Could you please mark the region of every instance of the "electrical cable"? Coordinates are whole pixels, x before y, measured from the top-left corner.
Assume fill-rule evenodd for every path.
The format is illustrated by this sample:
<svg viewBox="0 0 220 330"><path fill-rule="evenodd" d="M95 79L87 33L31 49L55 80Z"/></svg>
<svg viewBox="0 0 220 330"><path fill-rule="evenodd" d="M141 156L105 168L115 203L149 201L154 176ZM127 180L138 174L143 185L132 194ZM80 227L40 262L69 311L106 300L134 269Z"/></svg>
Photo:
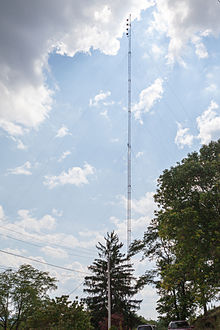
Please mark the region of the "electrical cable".
<svg viewBox="0 0 220 330"><path fill-rule="evenodd" d="M74 272L90 275L90 273L85 272L81 271L68 268L60 266L45 262L37 260L37 259L32 258L23 256L10 252L5 251L0 249L0 252L3 253L17 257L21 258L35 262L46 265L60 269L65 270L72 272Z"/></svg>
<svg viewBox="0 0 220 330"><path fill-rule="evenodd" d="M74 293L77 289L83 285L84 281L82 282L73 290L69 293L68 292L68 296L69 296Z"/></svg>
<svg viewBox="0 0 220 330"><path fill-rule="evenodd" d="M3 226L0 226L0 228L1 228L10 232L13 232L22 236L27 236L28 238L28 235L14 230L12 229L7 228ZM59 247L65 249L72 251L75 251L72 248L57 244L53 243L52 244L50 243L51 246ZM82 252L89 255L88 256L94 257L94 254L92 254L86 251ZM44 243L44 241L38 238L39 241L43 243ZM81 248L80 246L80 250L84 249L87 250L86 248ZM17 225L13 224L13 225L18 227ZM35 234L31 234L29 235L33 235ZM40 233L43 234L45 233Z"/></svg>
<svg viewBox="0 0 220 330"><path fill-rule="evenodd" d="M0 234L0 235L16 241L17 241L30 245L42 248L43 247L45 246L41 245L34 243L26 241L21 239L15 238L11 236L1 233ZM90 256L76 255L78 254L69 253L69 255L80 257L86 258L90 258Z"/></svg>

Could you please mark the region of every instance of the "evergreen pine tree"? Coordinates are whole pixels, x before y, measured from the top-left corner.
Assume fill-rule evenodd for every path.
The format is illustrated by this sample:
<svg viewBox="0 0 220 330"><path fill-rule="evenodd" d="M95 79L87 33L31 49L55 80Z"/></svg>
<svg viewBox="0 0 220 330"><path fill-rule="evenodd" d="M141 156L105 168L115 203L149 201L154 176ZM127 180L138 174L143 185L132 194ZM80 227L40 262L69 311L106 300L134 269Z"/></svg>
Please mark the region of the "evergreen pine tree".
<svg viewBox="0 0 220 330"><path fill-rule="evenodd" d="M133 275L134 270L129 261L121 251L124 243L120 243L117 234L113 231L111 234L107 233L107 237L105 237L105 246L99 242L97 246L99 258L94 260L93 264L88 267L92 274L92 275L85 277L84 288L84 291L89 295L84 299L92 315L92 320L96 330L98 327L98 323L104 319L108 314L107 306L108 308L108 259L110 263L111 310L112 314L119 314L123 316L125 324L130 325L132 324L135 318L135 311L139 309L140 300L131 299L137 292L135 284L135 279Z"/></svg>

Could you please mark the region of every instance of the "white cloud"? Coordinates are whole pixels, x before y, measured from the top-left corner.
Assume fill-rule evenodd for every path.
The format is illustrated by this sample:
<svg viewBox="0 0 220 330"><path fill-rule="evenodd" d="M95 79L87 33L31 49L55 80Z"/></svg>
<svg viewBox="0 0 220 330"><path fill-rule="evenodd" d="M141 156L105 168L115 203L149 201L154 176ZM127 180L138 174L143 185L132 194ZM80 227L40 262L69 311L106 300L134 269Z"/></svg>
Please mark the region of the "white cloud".
<svg viewBox="0 0 220 330"><path fill-rule="evenodd" d="M27 146L25 145L24 144L20 139L17 139L17 148L21 150L23 150L27 149Z"/></svg>
<svg viewBox="0 0 220 330"><path fill-rule="evenodd" d="M58 160L58 162L59 162L63 161L66 157L70 155L72 153L69 151L65 151L65 153L64 151Z"/></svg>
<svg viewBox="0 0 220 330"><path fill-rule="evenodd" d="M52 92L43 85L43 76L41 79L41 85L37 86L33 86L31 81L29 84L21 84L21 86L13 86L15 83L11 81L11 84L7 86L5 85L10 83L7 81L4 85L0 80L0 104L1 108L0 115L0 126L8 133L13 136L22 135L27 132L29 128L37 128L41 122L45 120L47 117L52 105ZM16 79L16 77L10 77L12 78ZM0 63L0 69L1 67L1 61ZM17 78L19 81L19 76ZM10 78L8 79L10 82Z"/></svg>
<svg viewBox="0 0 220 330"><path fill-rule="evenodd" d="M25 134L24 133L24 131L22 127L13 123L14 122L11 122L5 119L0 119L0 127L4 130L9 134L13 136L17 136Z"/></svg>
<svg viewBox="0 0 220 330"><path fill-rule="evenodd" d="M157 45L158 44L153 44L152 47L152 52L155 58L158 59L163 53L163 52L162 48Z"/></svg>
<svg viewBox="0 0 220 330"><path fill-rule="evenodd" d="M60 217L63 215L63 211L58 210L54 208L53 207L52 212L55 216Z"/></svg>
<svg viewBox="0 0 220 330"><path fill-rule="evenodd" d="M147 319L156 319L158 318L158 314L156 309L157 305L157 301L159 298L158 293L157 295L156 289L151 286L147 285L142 289L137 298L143 300L141 304L141 307L139 313L145 317Z"/></svg>
<svg viewBox="0 0 220 330"><path fill-rule="evenodd" d="M118 143L119 142L119 138L113 138L109 141L112 143Z"/></svg>
<svg viewBox="0 0 220 330"><path fill-rule="evenodd" d="M143 150L142 152L138 152L135 157L138 158L142 157L144 154Z"/></svg>
<svg viewBox="0 0 220 330"><path fill-rule="evenodd" d="M47 246L44 246L41 250L44 254L50 257L61 259L67 258L68 257L68 253L63 249L55 247L57 248L55 248L45 245Z"/></svg>
<svg viewBox="0 0 220 330"><path fill-rule="evenodd" d="M22 175L32 175L32 172L30 170L32 167L30 162L28 160L26 163L21 166L17 167L13 169L9 169L7 170L7 174Z"/></svg>
<svg viewBox="0 0 220 330"><path fill-rule="evenodd" d="M131 203L132 211L135 213L140 214L146 216L152 216L155 209L156 209L156 205L154 201L154 192L146 192L146 194L139 199L132 199ZM118 195L119 202L123 204L126 209L127 206L127 199L125 196L121 195L119 197Z"/></svg>
<svg viewBox="0 0 220 330"><path fill-rule="evenodd" d="M33 230L37 232L39 232L43 229L50 230L55 228L56 220L50 215L45 215L40 219L33 218L28 210L24 210L24 209L18 211L18 215L22 219L17 222L15 222L15 225L19 225L20 228L23 228L27 230Z"/></svg>
<svg viewBox="0 0 220 330"><path fill-rule="evenodd" d="M111 95L111 92L109 91L106 92L100 91L99 94L98 94L92 99L90 99L89 104L91 106L97 106L102 102L103 104L103 102L107 97Z"/></svg>
<svg viewBox="0 0 220 330"><path fill-rule="evenodd" d="M215 93L217 91L217 87L216 84L212 83L204 89L206 90L204 91L211 93Z"/></svg>
<svg viewBox="0 0 220 330"><path fill-rule="evenodd" d="M150 223L151 218L148 216L143 216L136 219L134 218L131 219L131 225L132 239L139 237L137 238L143 237L143 233L147 228ZM115 230L120 238L121 241L124 241L125 246L126 245L127 233L127 221L125 220L121 221L121 220L113 216L111 217L110 218L110 222L114 224L115 228Z"/></svg>
<svg viewBox="0 0 220 330"><path fill-rule="evenodd" d="M195 46L195 51L200 58L206 58L208 54L202 41L202 39L211 34L217 36L220 32L219 8L219 4L217 1L210 4L210 2L206 0L193 0L195 1L187 0L157 0L157 10L154 11L154 18L151 25L150 31L156 30L166 34L170 38L168 53L168 58L170 62L177 60L182 61L181 57L186 45L192 42Z"/></svg>
<svg viewBox="0 0 220 330"><path fill-rule="evenodd" d="M204 44L201 41L201 37L195 36L193 36L192 41L195 46L196 50L195 51L198 57L201 58L206 58L208 57L208 53L206 48Z"/></svg>
<svg viewBox="0 0 220 330"><path fill-rule="evenodd" d="M19 138L12 136L11 135L11 139L16 143L17 143L17 148L21 150L26 150L27 148L26 144L25 146L24 144Z"/></svg>
<svg viewBox="0 0 220 330"><path fill-rule="evenodd" d="M153 196L154 196L154 192L147 192L145 195L138 200L134 199L132 201L132 210L136 213L144 215L153 215L153 213L156 208L156 204L155 204Z"/></svg>
<svg viewBox="0 0 220 330"><path fill-rule="evenodd" d="M77 186L78 186L89 183L87 177L90 175L94 174L94 168L90 165L86 163L83 168L78 167L74 167L70 168L67 172L63 171L60 175L56 176L45 176L44 186L45 185L46 185L51 189L57 186L61 186L67 184L71 184Z"/></svg>
<svg viewBox="0 0 220 330"><path fill-rule="evenodd" d="M30 242L39 242L45 246L54 245L61 245L62 247L73 248L83 248L90 249L89 252L90 256L93 252L93 249L97 243L97 242L102 240L106 231L83 231L79 232L79 239L71 234L67 234L60 232L55 232L54 229L56 229L56 219L49 214L47 214L38 219L38 218L32 216L29 210L20 210L16 213L18 213L19 219L14 222L10 222L8 218L5 217L4 211L2 207L0 207L0 220L4 226L0 228L0 234L6 234L9 230L10 234L16 233L16 238L23 239ZM53 214L57 216L61 216L61 213L54 209ZM48 231L54 231L51 233Z"/></svg>
<svg viewBox="0 0 220 330"><path fill-rule="evenodd" d="M5 216L4 211L2 206L0 204L0 220L1 222L5 220Z"/></svg>
<svg viewBox="0 0 220 330"><path fill-rule="evenodd" d="M181 124L179 123L177 123L178 127L176 136L175 138L175 142L180 149L187 145L187 146L191 147L194 139L194 136L188 133L189 129L190 128L183 128Z"/></svg>
<svg viewBox="0 0 220 330"><path fill-rule="evenodd" d="M211 140L215 140L219 138L220 136L220 114L219 107L217 103L213 101L211 101L210 105L207 110L206 110L199 116L196 119L198 131L199 131L198 135L193 136L187 132L189 132L189 128L183 128L181 124L177 123L178 124L178 128L177 133L175 139L175 143L181 148L182 148L186 145L191 146L194 139L198 139L200 140L202 144L208 144Z"/></svg>
<svg viewBox="0 0 220 330"><path fill-rule="evenodd" d="M133 105L132 110L134 113L135 118L141 122L139 123L143 123L141 117L142 113L144 113L149 112L156 102L162 98L163 92L163 79L161 78L157 78L152 85L141 91L141 92L139 96L139 102Z"/></svg>
<svg viewBox="0 0 220 330"><path fill-rule="evenodd" d="M24 259L22 259L12 255L3 253L0 253L0 264L3 265L4 265L9 268L17 268L23 264L24 264ZM6 251L6 252L18 255L22 255L25 251L24 250L20 250L16 249L15 249L6 248L1 250ZM35 265L36 267L36 264Z"/></svg>
<svg viewBox="0 0 220 330"><path fill-rule="evenodd" d="M58 131L56 135L56 137L61 138L67 135L71 135L71 133L69 133L69 129L65 126L63 125Z"/></svg>
<svg viewBox="0 0 220 330"><path fill-rule="evenodd" d="M200 139L202 144L206 144L210 142L212 140L218 139L220 136L220 115L219 108L218 104L213 101L211 101L209 108L205 111L204 111L202 115L197 118L197 124L199 132L198 138Z"/></svg>
<svg viewBox="0 0 220 330"><path fill-rule="evenodd" d="M104 111L100 112L100 115L104 117L104 118L108 120L109 119L108 115L108 111L105 109Z"/></svg>
<svg viewBox="0 0 220 330"><path fill-rule="evenodd" d="M36 129L48 116L52 106L52 92L46 81L45 73L48 68L48 56L53 52L73 57L78 51L89 52L90 48L97 49L106 54L111 55L116 54L120 46L119 38L121 38L125 30L125 21L129 13L132 12L132 19L140 18L140 12L154 4L153 0L130 0L123 2L118 0L105 4L102 0L80 1L40 0L36 1L32 0L28 1L22 0L14 3L11 11L11 2L0 2L0 42L2 46L0 57L0 126L11 135L22 135L29 129Z"/></svg>

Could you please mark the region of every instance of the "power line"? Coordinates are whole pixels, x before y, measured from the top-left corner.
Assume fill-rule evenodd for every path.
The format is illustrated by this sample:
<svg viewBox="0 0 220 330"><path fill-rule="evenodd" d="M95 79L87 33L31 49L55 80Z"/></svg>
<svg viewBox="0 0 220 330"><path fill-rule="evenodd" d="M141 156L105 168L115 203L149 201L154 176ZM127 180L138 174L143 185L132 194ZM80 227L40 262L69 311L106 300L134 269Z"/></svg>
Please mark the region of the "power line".
<svg viewBox="0 0 220 330"><path fill-rule="evenodd" d="M0 228L1 228L10 232L13 232L22 236L30 237L28 235L12 229L7 228L3 226L0 226ZM75 251L72 248L58 244L52 243L48 243L52 246L58 247L72 251ZM82 251L84 254L88 254L88 256L94 257L94 255L86 251ZM46 242L41 239L38 238L36 239L43 243ZM80 246L80 250L84 249L87 250L86 248L81 248ZM34 243L30 243L28 244L33 244L34 246ZM29 235L33 235L35 234L31 234ZM17 226L14 224L13 224L13 225Z"/></svg>
<svg viewBox="0 0 220 330"><path fill-rule="evenodd" d="M82 282L74 289L69 293L68 292L68 296L70 296L72 294L79 288L83 285L84 281Z"/></svg>
<svg viewBox="0 0 220 330"><path fill-rule="evenodd" d="M0 233L0 235L13 240L24 243L30 245L42 248L43 247L45 246L41 245L27 241L13 237L2 233ZM90 258L90 256L86 256L70 253L69 254L69 255L74 256L86 258Z"/></svg>
<svg viewBox="0 0 220 330"><path fill-rule="evenodd" d="M23 256L10 252L5 251L0 249L0 252L3 253L17 257L25 259L31 261L46 265L60 269L69 271L74 272L82 273L85 274L90 275L89 273L81 271L68 268L60 266L45 262L37 260L37 259L27 257Z"/></svg>

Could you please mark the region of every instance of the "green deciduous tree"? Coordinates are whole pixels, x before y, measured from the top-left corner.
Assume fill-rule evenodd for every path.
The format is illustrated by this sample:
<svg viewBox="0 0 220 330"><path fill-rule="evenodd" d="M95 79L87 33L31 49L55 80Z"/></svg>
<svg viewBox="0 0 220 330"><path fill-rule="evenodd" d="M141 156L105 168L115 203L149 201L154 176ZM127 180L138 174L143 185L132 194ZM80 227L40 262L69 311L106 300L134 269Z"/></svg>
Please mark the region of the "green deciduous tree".
<svg viewBox="0 0 220 330"><path fill-rule="evenodd" d="M43 300L48 298L47 292L56 288L56 280L49 276L48 272L43 272L36 269L29 265L22 265L16 272L10 269L0 273L0 324L3 329L19 329L22 322L26 322L27 318L36 310Z"/></svg>
<svg viewBox="0 0 220 330"><path fill-rule="evenodd" d="M220 285L220 140L201 148L199 153L194 152L169 169L164 171L158 180L158 189L154 197L159 209L156 214L142 240L134 241L132 249L132 253L143 251L145 257L156 259L156 272L159 278L156 284L161 296L158 307L159 312L166 314L166 306L171 305L167 310L173 310L176 317L187 317L195 306L201 307L207 312L207 303L216 298ZM149 282L150 274L146 273L140 280L141 284Z"/></svg>
<svg viewBox="0 0 220 330"><path fill-rule="evenodd" d="M133 270L132 266L125 256L121 251L123 244L119 242L118 236L113 232L105 236L105 246L99 242L97 246L99 258L95 259L93 263L89 268L92 274L92 275L86 277L84 285L85 287L84 291L89 295L84 299L92 315L92 319L96 329L98 328L98 323L104 319L108 314L107 310L108 302L108 278L107 274L108 264L108 259L110 264L110 276L111 308L112 314L119 314L123 315L124 321L127 323L132 322L135 315L134 312L139 309L140 301L132 298L138 292L133 282L135 279L133 275L134 270Z"/></svg>
<svg viewBox="0 0 220 330"><path fill-rule="evenodd" d="M71 302L68 296L63 295L54 299L48 299L42 302L42 305L37 309L33 315L29 317L26 323L26 329L39 329L74 330L85 330L93 329L90 322L90 315L84 308L83 304L77 300Z"/></svg>

